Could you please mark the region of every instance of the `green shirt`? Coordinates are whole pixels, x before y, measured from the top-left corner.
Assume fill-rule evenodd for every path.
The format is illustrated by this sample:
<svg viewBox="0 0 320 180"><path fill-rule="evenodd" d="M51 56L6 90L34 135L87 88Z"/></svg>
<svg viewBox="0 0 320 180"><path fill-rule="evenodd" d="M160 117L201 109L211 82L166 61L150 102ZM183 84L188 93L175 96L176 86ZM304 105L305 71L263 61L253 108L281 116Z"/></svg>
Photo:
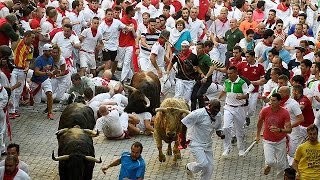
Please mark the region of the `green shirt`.
<svg viewBox="0 0 320 180"><path fill-rule="evenodd" d="M85 88L91 88L94 94L95 92L95 85L91 79L85 76L82 76L81 79L81 84L77 86L74 86L74 85L69 89L69 93L75 92L81 95L83 95Z"/></svg>
<svg viewBox="0 0 320 180"><path fill-rule="evenodd" d="M244 34L237 28L233 33L231 30L228 30L225 34L225 39L227 43L227 49L228 51L232 51L234 46L238 43L240 42L240 40L244 38Z"/></svg>
<svg viewBox="0 0 320 180"><path fill-rule="evenodd" d="M199 55L198 58L198 65L202 72L206 75L208 72L210 68L210 66L214 65L213 64L210 57L206 54L201 54L203 55Z"/></svg>

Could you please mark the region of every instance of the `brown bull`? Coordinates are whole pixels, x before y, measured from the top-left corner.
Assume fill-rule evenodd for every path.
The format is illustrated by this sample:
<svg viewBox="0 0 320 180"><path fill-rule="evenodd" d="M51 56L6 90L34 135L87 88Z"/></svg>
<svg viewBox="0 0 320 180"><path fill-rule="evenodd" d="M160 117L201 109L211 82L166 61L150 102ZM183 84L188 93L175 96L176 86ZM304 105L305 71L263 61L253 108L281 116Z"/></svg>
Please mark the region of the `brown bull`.
<svg viewBox="0 0 320 180"><path fill-rule="evenodd" d="M181 159L181 154L178 148L179 143L178 140L178 135L181 131L182 127L181 119L189 113L189 108L185 101L181 99L173 98L167 98L161 103L160 108L156 108L155 125L154 137L159 153L159 162L165 162L166 158L162 151L162 140L168 143L167 155L172 155L171 142L175 141L173 149L174 157L173 161L176 163L177 159Z"/></svg>

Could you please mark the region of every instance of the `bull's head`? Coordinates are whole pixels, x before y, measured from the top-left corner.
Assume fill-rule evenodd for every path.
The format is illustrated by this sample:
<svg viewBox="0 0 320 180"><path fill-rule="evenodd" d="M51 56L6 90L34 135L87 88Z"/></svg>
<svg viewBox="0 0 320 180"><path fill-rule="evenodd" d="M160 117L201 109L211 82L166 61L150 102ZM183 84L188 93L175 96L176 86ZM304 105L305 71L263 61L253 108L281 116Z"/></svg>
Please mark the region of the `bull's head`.
<svg viewBox="0 0 320 180"><path fill-rule="evenodd" d="M52 153L52 159L55 161L65 161L69 160L70 156L71 155L65 155L57 157L54 156L54 150ZM102 163L102 160L100 156L100 159L97 159L91 156L84 156L84 159L91 162L98 163Z"/></svg>
<svg viewBox="0 0 320 180"><path fill-rule="evenodd" d="M132 102L136 104L140 104L138 103L142 102L146 108L148 108L150 105L150 100L139 90L133 87L128 85L124 85L125 88L129 90L129 103Z"/></svg>
<svg viewBox="0 0 320 180"><path fill-rule="evenodd" d="M184 114L189 114L190 112L190 111L183 109L170 107L167 107L163 108L156 108L156 112L159 113L157 112L163 113L159 116L161 116L162 123L164 123L165 132L167 137L171 139L174 139L177 135L178 132L181 127L181 120Z"/></svg>
<svg viewBox="0 0 320 180"><path fill-rule="evenodd" d="M83 132L92 137L97 137L99 135L99 131L95 131L88 129L83 129ZM69 128L66 128L58 130L55 134L57 136L59 136L65 133L69 130ZM73 128L79 128L80 130L80 126L77 125Z"/></svg>

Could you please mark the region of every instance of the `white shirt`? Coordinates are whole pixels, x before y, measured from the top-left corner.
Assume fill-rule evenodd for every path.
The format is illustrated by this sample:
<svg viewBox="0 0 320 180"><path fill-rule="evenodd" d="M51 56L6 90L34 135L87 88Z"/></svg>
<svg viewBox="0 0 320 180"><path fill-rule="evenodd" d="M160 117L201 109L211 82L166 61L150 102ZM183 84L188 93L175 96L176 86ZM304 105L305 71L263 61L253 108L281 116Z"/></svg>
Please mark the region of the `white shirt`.
<svg viewBox="0 0 320 180"><path fill-rule="evenodd" d="M112 8L112 6L114 2L111 0L102 0L101 7L102 10L104 11L109 8Z"/></svg>
<svg viewBox="0 0 320 180"><path fill-rule="evenodd" d="M31 179L28 174L25 173L25 172L20 169L19 169L16 175L13 180L31 180ZM5 167L0 167L0 179L3 179L4 177Z"/></svg>
<svg viewBox="0 0 320 180"><path fill-rule="evenodd" d="M216 19L211 25L209 29L210 32L214 33L214 36L215 34L218 38L222 38L224 37L226 32L230 29L230 24L228 19L225 23L222 22L218 19Z"/></svg>
<svg viewBox="0 0 320 180"><path fill-rule="evenodd" d="M7 105L9 96L8 98L8 95L6 90L0 83L0 90L2 87L2 90L0 92L0 119L3 120L5 119L4 109Z"/></svg>
<svg viewBox="0 0 320 180"><path fill-rule="evenodd" d="M8 14L9 16L10 12L8 8L7 7L3 7L0 11L0 18L5 18Z"/></svg>
<svg viewBox="0 0 320 180"><path fill-rule="evenodd" d="M171 16L166 20L166 24L165 24L167 28L171 28L170 29L169 31L170 31L175 28L175 21L173 17Z"/></svg>
<svg viewBox="0 0 320 180"><path fill-rule="evenodd" d="M270 94L272 90L278 86L277 82L275 82L271 79L270 78L266 84L264 84L263 89L263 94L262 96L266 97Z"/></svg>
<svg viewBox="0 0 320 180"><path fill-rule="evenodd" d="M258 43L257 44L254 49L255 55L256 58L260 58L263 54L266 49L270 47L266 45L262 42L264 41L262 41Z"/></svg>
<svg viewBox="0 0 320 180"><path fill-rule="evenodd" d="M87 25L92 22L90 21L94 18L92 17L98 17L101 21L105 16L105 14L103 10L99 8L97 11L97 13L93 12L89 7L86 7L83 11L83 15L86 26L89 26Z"/></svg>
<svg viewBox="0 0 320 180"><path fill-rule="evenodd" d="M284 107L287 111L288 110L290 116L290 120L291 124L295 123L296 119L296 115L297 116L299 115L303 113L302 112L301 110L298 102L291 98L290 98L284 103ZM299 132L298 133L299 129L299 126L292 128L292 132L288 135L291 137L295 137Z"/></svg>
<svg viewBox="0 0 320 180"><path fill-rule="evenodd" d="M318 96L320 97L319 85L320 83L319 81L315 81L315 83L314 81L310 89L311 91L312 97ZM314 98L312 98L312 103L313 109L320 109L320 102L319 102Z"/></svg>
<svg viewBox="0 0 320 180"><path fill-rule="evenodd" d="M85 21L83 15L83 11L80 11L79 15L78 15L75 13L71 11L72 12L67 12L66 15L70 20L73 25L72 28L76 33L78 36L82 33L81 32L83 25L86 26Z"/></svg>
<svg viewBox="0 0 320 180"><path fill-rule="evenodd" d="M166 52L163 46L160 45L159 42L157 42L152 46L151 50L151 54L155 54L156 56L157 65L160 67L164 67L165 65L164 56L165 58Z"/></svg>
<svg viewBox="0 0 320 180"><path fill-rule="evenodd" d="M23 171L28 174L29 173L28 169L28 165L24 162L20 160L19 161L18 168L22 170ZM4 167L5 165L5 160L2 160L0 163L0 167Z"/></svg>
<svg viewBox="0 0 320 180"><path fill-rule="evenodd" d="M249 91L249 89L247 83L243 83L242 87L242 91L243 93L226 92L226 91L225 90L226 87L224 87L224 90L226 93L226 101L225 99L226 104L232 105L235 106L240 106L245 104L246 102L247 101L244 99L239 100L235 98L237 97L235 96L247 94ZM240 77L239 77L235 80L236 81L231 83L238 83L240 81ZM229 82L229 79L225 80L227 81L228 80ZM232 89L231 90L232 92Z"/></svg>
<svg viewBox="0 0 320 180"><path fill-rule="evenodd" d="M105 21L102 21L98 28L98 33L99 31L102 35L102 39L104 46L104 48L112 51L116 51L118 49L119 45L119 40L120 30L126 27L126 25L121 22L121 21L117 19L113 19L111 26L106 25Z"/></svg>
<svg viewBox="0 0 320 180"><path fill-rule="evenodd" d="M56 33L52 40L53 45L54 44L57 44L61 49L61 53L64 58L70 58L72 55L73 47L71 43L78 44L80 43L79 39L76 35L72 34L69 38L65 38L64 33L63 31Z"/></svg>
<svg viewBox="0 0 320 180"><path fill-rule="evenodd" d="M289 35L286 39L284 43L284 46L293 47L298 47L301 40L308 40L308 37L304 35L302 37L298 38L293 34ZM295 53L295 49L289 51L291 56Z"/></svg>
<svg viewBox="0 0 320 180"><path fill-rule="evenodd" d="M221 130L222 126L222 117L221 113L218 113L215 117L215 121L213 122L208 114L205 109L206 108L201 108L193 111L181 120L182 123L188 128L188 132L190 135L191 144L195 142L203 145L207 144L211 144L213 140L212 141L212 136L216 129L217 130Z"/></svg>
<svg viewBox="0 0 320 180"><path fill-rule="evenodd" d="M120 137L124 132L124 128L121 126L119 112L116 110L112 110L108 115L98 118L96 122L95 129L101 132L102 130L106 137L113 138Z"/></svg>
<svg viewBox="0 0 320 180"><path fill-rule="evenodd" d="M244 17L245 17L244 13L246 12L242 12L240 9L236 8L235 7L233 14L233 18L237 19L238 23L239 21L239 20L243 18Z"/></svg>
<svg viewBox="0 0 320 180"><path fill-rule="evenodd" d="M139 2L136 6L136 8L140 8L140 10L137 10L135 14L134 19L136 19L136 20L138 24L143 22L142 19L142 14L146 12L150 14L150 18L155 18L156 16L155 17L157 10L151 3L148 7L147 7L143 5L142 6L142 2Z"/></svg>
<svg viewBox="0 0 320 180"><path fill-rule="evenodd" d="M5 74L0 70L0 85L2 85L4 87L11 87L10 82L9 84L9 80Z"/></svg>
<svg viewBox="0 0 320 180"><path fill-rule="evenodd" d="M94 53L95 51L95 47L97 46L98 42L102 40L102 34L98 31L96 35L97 36L93 36L91 29L92 28L87 28L82 31L81 36L84 37L81 44L81 49L85 50L87 52Z"/></svg>
<svg viewBox="0 0 320 180"><path fill-rule="evenodd" d="M205 28L205 26L203 22L204 21L202 21L197 18L193 21L190 17L189 22L190 28L189 28L191 36L191 38L194 44L196 44L198 41L198 39L202 34Z"/></svg>

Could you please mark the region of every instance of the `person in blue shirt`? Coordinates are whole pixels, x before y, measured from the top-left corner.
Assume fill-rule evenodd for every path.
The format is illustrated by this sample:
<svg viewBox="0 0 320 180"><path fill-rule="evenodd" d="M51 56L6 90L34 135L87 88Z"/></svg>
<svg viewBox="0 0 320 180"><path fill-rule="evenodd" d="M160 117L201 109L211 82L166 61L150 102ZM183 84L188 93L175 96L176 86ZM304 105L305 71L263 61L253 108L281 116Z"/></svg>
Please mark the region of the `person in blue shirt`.
<svg viewBox="0 0 320 180"><path fill-rule="evenodd" d="M33 101L36 103L40 103L41 99L42 90L44 91L47 97L47 109L48 113L47 117L53 121L54 117L52 113L52 106L53 102L52 95L52 90L51 79L49 79L60 72L58 72L53 70L53 65L54 61L51 55L52 45L50 44L45 44L43 47L43 55L37 57L35 61L35 65L33 74L31 78L32 84L31 82L30 88L32 89Z"/></svg>
<svg viewBox="0 0 320 180"><path fill-rule="evenodd" d="M120 172L119 176L119 180L129 179L132 180L142 180L144 179L145 169L145 162L141 155L143 148L142 144L140 142L136 142L132 144L131 148L131 152L123 152L120 158L117 159L107 166L103 166L101 169L104 174L105 174L107 170L111 167L117 166L121 164Z"/></svg>

